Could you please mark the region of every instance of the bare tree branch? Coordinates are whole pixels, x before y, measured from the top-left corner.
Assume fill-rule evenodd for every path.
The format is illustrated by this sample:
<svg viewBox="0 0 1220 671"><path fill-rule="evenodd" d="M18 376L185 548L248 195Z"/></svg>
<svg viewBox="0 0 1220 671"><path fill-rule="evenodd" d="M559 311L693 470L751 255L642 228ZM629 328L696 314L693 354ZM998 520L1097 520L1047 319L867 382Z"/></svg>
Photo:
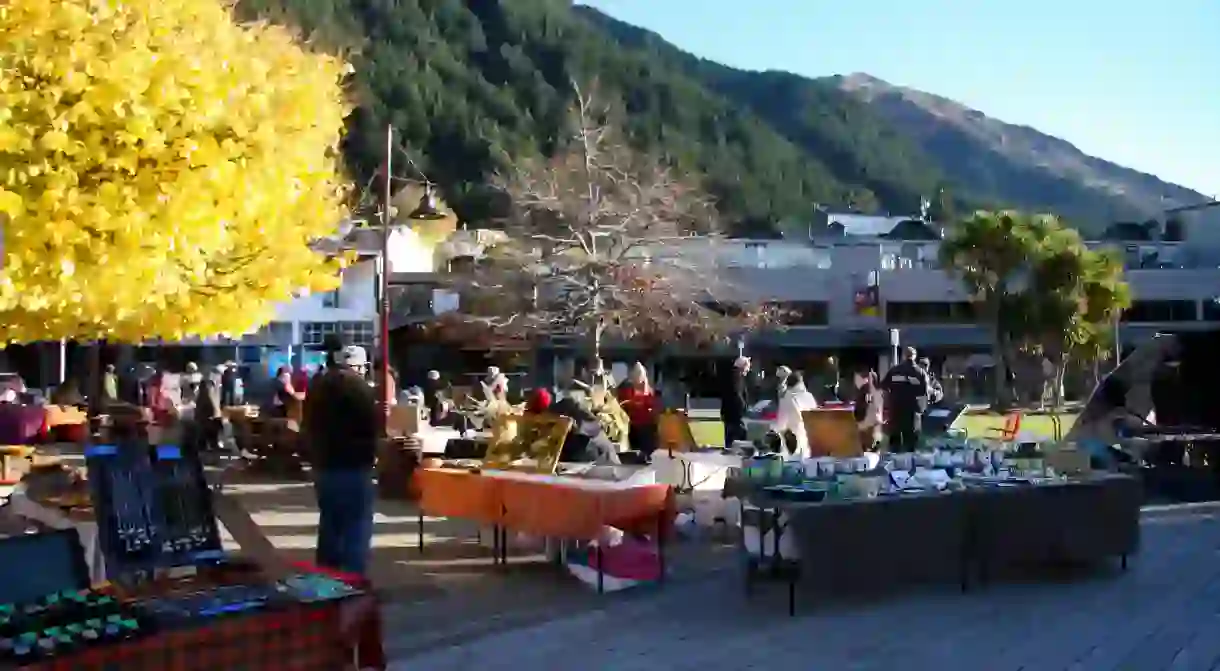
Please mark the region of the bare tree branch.
<svg viewBox="0 0 1220 671"><path fill-rule="evenodd" d="M632 151L605 120L610 112L574 84L575 97L569 141L552 158L518 161L510 172L496 175L494 184L511 196L514 210L504 226L510 242L495 248L469 270L455 277L466 299L466 323L481 325L502 337L526 339L562 335L591 337L596 351L605 336L629 340L707 342L729 339L748 329L776 320L777 313L768 307L747 305L715 273L714 264L686 263L671 247L695 235L713 240L720 232L713 203L699 190L688 186L671 168Z"/></svg>

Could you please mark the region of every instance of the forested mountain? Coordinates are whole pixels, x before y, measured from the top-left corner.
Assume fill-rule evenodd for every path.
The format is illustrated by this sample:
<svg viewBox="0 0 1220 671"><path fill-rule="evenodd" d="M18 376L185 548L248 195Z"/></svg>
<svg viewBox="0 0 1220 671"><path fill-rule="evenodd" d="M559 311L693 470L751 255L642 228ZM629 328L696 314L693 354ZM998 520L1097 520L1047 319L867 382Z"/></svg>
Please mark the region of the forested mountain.
<svg viewBox="0 0 1220 671"><path fill-rule="evenodd" d="M940 96L899 86L859 73L833 79L839 87L868 103L902 133L917 142L941 166L950 180L971 194L987 199L1021 203L1031 209L1056 212L1075 220L1139 220L1173 207L1191 205L1209 200L1203 194L1084 153L1070 143L1026 126L1006 123Z"/></svg>
<svg viewBox="0 0 1220 671"><path fill-rule="evenodd" d="M365 183L384 156L384 126L393 123L404 148L466 220L480 221L495 216L497 199L484 186L489 176L517 157L549 152L560 135L573 94L570 82L597 86L602 100L619 108L618 118L637 147L672 162L701 180L739 233L768 235L782 219L810 219L816 204L893 212L916 212L920 199L946 183L945 172L919 143L895 129L889 118L832 80L811 80L788 74L743 72L695 58L647 32L563 0L239 0L245 14L295 24L327 46L350 48L357 72L353 86L357 102L345 150L355 181ZM998 192L973 193L948 184L948 190L961 205L1040 204ZM1111 216L1112 210L1098 207L1096 220Z"/></svg>

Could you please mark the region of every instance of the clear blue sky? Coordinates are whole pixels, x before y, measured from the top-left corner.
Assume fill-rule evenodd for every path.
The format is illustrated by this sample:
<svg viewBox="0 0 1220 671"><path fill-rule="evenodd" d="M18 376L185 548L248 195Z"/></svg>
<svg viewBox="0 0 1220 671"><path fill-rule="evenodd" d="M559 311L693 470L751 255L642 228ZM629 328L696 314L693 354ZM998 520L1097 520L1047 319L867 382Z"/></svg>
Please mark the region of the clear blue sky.
<svg viewBox="0 0 1220 671"><path fill-rule="evenodd" d="M1073 142L1084 151L1220 198L1220 0L1167 0L1160 2L1125 0L834 0L581 0L621 20L653 30L689 52L739 68L785 70L809 76L866 72L888 81L949 97L1010 123L1025 124Z"/></svg>

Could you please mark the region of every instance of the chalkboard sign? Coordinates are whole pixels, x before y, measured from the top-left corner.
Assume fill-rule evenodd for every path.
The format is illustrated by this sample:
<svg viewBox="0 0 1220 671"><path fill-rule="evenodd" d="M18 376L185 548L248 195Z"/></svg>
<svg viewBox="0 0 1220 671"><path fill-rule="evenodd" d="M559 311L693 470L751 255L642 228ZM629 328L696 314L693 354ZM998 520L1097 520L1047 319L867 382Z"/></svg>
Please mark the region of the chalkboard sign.
<svg viewBox="0 0 1220 671"><path fill-rule="evenodd" d="M212 500L197 453L170 445L151 446L146 443L132 442L118 445L91 445L86 450L86 459L100 542L109 578L137 578L158 569L220 562L224 557Z"/></svg>

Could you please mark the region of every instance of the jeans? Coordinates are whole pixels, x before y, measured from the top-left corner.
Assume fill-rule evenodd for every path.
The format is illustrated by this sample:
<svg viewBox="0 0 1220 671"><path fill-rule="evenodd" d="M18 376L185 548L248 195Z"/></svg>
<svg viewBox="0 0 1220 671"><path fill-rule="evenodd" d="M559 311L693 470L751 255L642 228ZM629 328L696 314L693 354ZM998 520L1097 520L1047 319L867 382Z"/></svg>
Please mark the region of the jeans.
<svg viewBox="0 0 1220 671"><path fill-rule="evenodd" d="M372 539L375 490L372 471L368 469L322 470L316 474L315 489L320 515L318 530L316 562L319 566L343 572L362 575L366 574Z"/></svg>

